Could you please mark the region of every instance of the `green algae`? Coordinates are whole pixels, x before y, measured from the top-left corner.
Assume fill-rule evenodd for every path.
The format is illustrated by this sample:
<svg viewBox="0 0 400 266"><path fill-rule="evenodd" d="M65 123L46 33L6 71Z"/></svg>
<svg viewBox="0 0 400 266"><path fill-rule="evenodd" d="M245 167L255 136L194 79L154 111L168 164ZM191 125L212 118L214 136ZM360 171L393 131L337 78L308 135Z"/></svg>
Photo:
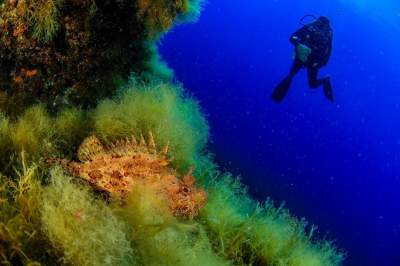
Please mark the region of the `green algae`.
<svg viewBox="0 0 400 266"><path fill-rule="evenodd" d="M134 255L126 234L127 230L124 223L118 220L104 201L95 199L90 193L87 188L74 184L58 169L53 169L51 173L51 180L49 185L44 189L41 210L41 218L44 231L55 247L63 250L63 260L74 265L135 265Z"/></svg>
<svg viewBox="0 0 400 266"><path fill-rule="evenodd" d="M290 214L286 208L280 207L275 207L272 201L267 201L262 204L257 203L248 196L246 191L239 182L228 175L224 175L216 179L208 185L209 201L202 213L203 224L208 227L210 236L218 254L229 258L238 264L251 265L331 265L340 265L343 259L343 254L336 249L329 241L319 241L313 238L314 226L307 230L307 222L303 219L298 219Z"/></svg>
<svg viewBox="0 0 400 266"><path fill-rule="evenodd" d="M0 265L58 265L62 264L85 265L247 265L334 266L343 264L344 254L331 242L314 236L315 228L307 224L306 220L297 218L282 206L276 206L270 199L261 204L253 200L238 180L226 173L220 173L207 149L209 134L208 124L198 102L179 85L172 82L173 72L162 60L156 48L155 41L176 24L196 20L204 3L198 0L106 1L95 6L87 1L63 0L20 0L15 9L10 0L0 8L0 31L13 32L1 38L0 54L8 53L2 61L6 67L0 71L0 80L10 86L0 93L0 216ZM192 220L179 219L173 216L162 197L139 185L135 186L124 204L102 196L87 185L55 168L49 163L53 158L76 159L78 146L86 137L94 135L107 144L134 135L147 135L150 131L154 137L157 148L168 146L173 167L182 174L192 167L199 184L207 191L209 201L199 216ZM94 41L102 49L101 53L90 54ZM56 50L62 64L68 68L58 68L59 62L53 62ZM95 22L97 16L103 16L105 24ZM84 66L80 71L74 67L81 61ZM114 30L120 26L124 37ZM105 14L103 10L109 10L110 16Z"/></svg>
<svg viewBox="0 0 400 266"><path fill-rule="evenodd" d="M140 255L142 265L205 265L216 266L229 265L230 262L219 256L214 252L204 229L199 223L192 221L182 221L173 217L165 200L161 197L143 186L138 185L132 192L126 204L116 212L125 219L132 229L132 240Z"/></svg>
<svg viewBox="0 0 400 266"><path fill-rule="evenodd" d="M3 265L38 265L40 264L51 265L56 263L60 255L57 251L51 244L47 237L43 234L39 211L41 202L42 191L42 187L40 183L41 175L36 165L27 165L22 152L21 157L22 166L21 164L16 171L13 179L5 176L0 176L0 263Z"/></svg>
<svg viewBox="0 0 400 266"><path fill-rule="evenodd" d="M120 138L130 137L133 133L137 136L148 132L152 132L158 145L162 147L169 143L170 153L176 166L184 171L192 166L196 166L197 157L203 153L208 137L208 124L201 112L198 103L193 99L185 96L182 89L178 86L174 86L166 83L156 83L153 85L130 85L125 89L117 100L111 100L102 102L94 112L94 133L103 139L111 141Z"/></svg>
<svg viewBox="0 0 400 266"><path fill-rule="evenodd" d="M155 83L155 85L136 85L132 82L124 88L119 96L114 99L102 101L95 109L87 111L74 108L70 108L60 111L56 117L46 111L43 105L29 107L16 121L2 114L0 128L0 154L5 158L17 158L20 152L25 151L30 162L41 163L42 159L62 156L70 158L75 154L78 146L86 137L93 134L108 142L134 135L147 134L152 131L159 148L169 144L169 151L175 165L184 172L190 167L197 165L197 159L203 155L208 136L208 125L201 112L198 103L193 99L185 96L181 88L167 83Z"/></svg>
<svg viewBox="0 0 400 266"><path fill-rule="evenodd" d="M131 194L131 201L122 210L99 200L81 185L71 183L70 178L57 171L53 171L49 178L39 178L45 185L43 197L38 205L42 206L41 222L30 226L46 233L47 241L53 243L54 253L60 255L62 259L86 266L91 261L99 265L105 263L92 258L90 241L98 242L97 238L107 239L106 231L124 241L123 248L109 246L99 252L112 252L111 258L123 262L138 261L143 265L179 265L184 257L192 258L193 265L201 265L203 259L212 266L230 263L241 265L340 265L344 255L328 241L318 241L312 237L312 229L307 229L305 220L295 218L283 207L277 208L269 201L261 205L251 199L238 181L228 175L219 175L211 158L206 156L205 147L208 136L208 127L196 101L186 96L179 87L164 83L155 83L151 85L140 85L132 83L123 88L119 97L101 102L97 108L91 111L67 108L55 116L48 114L42 105L30 108L16 121L3 116L0 131L1 142L0 151L4 158L15 158L11 165L21 163L18 154L24 151L29 162L39 164L46 174L48 167L40 163L43 158L62 155L66 158L75 156L77 146L86 136L94 134L109 142L135 134L151 131L160 148L169 141L175 165L183 171L192 165L198 166L197 173L208 194L208 203L198 219L189 223L180 221L173 217L162 203L162 199L147 193L144 187ZM90 214L90 229L68 208L72 206L80 217L80 210ZM109 235L109 241L114 242L113 235ZM74 250L76 240L81 244ZM80 238L86 234L86 242ZM14 215L20 215L17 209ZM48 179L53 180L46 185ZM115 232L109 229L115 227Z"/></svg>

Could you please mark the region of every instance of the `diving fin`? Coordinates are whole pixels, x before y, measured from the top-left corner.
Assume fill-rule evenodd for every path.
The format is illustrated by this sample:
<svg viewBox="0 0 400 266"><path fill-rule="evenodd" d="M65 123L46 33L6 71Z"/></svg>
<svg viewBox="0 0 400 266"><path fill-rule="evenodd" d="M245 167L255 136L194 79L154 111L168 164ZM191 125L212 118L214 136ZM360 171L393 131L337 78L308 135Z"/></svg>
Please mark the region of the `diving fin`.
<svg viewBox="0 0 400 266"><path fill-rule="evenodd" d="M329 78L327 78L323 85L323 89L325 97L329 100L329 101L334 102L334 98L333 93L332 86Z"/></svg>
<svg viewBox="0 0 400 266"><path fill-rule="evenodd" d="M280 103L284 98L286 96L292 81L292 78L290 77L286 77L285 79L281 81L277 87L275 89L271 97L274 101Z"/></svg>

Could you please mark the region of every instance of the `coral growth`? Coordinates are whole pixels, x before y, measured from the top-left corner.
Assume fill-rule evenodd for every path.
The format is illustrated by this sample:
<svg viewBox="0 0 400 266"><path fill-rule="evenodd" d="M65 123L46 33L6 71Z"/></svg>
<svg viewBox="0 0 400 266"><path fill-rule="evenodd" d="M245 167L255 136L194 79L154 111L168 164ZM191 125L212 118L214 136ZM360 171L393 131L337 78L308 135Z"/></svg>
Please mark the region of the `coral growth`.
<svg viewBox="0 0 400 266"><path fill-rule="evenodd" d="M182 18L190 15L198 4L188 0L164 0L150 1L146 0L134 1L128 0L106 1L48 0L21 0L19 1L6 1L0 8L0 82L2 89L0 108L11 113L20 112L22 108L29 104L42 102L53 108L67 104L87 107L95 105L99 99L112 95L121 79L126 79L132 71L138 74L153 72L150 68L155 63L147 64L158 57L153 44L163 32L171 28L174 23Z"/></svg>
<svg viewBox="0 0 400 266"><path fill-rule="evenodd" d="M194 184L194 178L190 172L181 179L173 168L170 167L170 162L167 157L168 145L163 148L162 151L158 151L152 135L150 132L147 144L142 135L139 142L133 136L129 139L113 143L107 147L102 144L96 137L90 137L84 140L78 151L78 157L81 161L81 163L60 161L70 173L80 177L88 182L98 190L108 193L114 198L123 199L130 193L135 186L141 184L152 190L158 195L162 196L168 201L171 212L176 216L193 219L204 205L206 201L206 196L205 192L196 188Z"/></svg>

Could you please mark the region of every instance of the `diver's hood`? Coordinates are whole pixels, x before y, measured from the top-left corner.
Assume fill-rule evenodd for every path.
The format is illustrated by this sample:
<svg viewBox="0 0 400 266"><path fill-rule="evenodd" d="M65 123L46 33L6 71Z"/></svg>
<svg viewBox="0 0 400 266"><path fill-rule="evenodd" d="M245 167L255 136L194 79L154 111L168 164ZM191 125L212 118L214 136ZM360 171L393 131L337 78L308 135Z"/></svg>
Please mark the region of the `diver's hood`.
<svg viewBox="0 0 400 266"><path fill-rule="evenodd" d="M330 26L330 21L327 17L323 16L318 17L312 14L305 14L300 20L300 24L305 25L313 23L321 24L319 25L323 26ZM306 18L312 18L313 20L309 22L305 22Z"/></svg>
<svg viewBox="0 0 400 266"><path fill-rule="evenodd" d="M323 24L329 26L330 24L330 22L328 18L324 16L321 16L316 20Z"/></svg>

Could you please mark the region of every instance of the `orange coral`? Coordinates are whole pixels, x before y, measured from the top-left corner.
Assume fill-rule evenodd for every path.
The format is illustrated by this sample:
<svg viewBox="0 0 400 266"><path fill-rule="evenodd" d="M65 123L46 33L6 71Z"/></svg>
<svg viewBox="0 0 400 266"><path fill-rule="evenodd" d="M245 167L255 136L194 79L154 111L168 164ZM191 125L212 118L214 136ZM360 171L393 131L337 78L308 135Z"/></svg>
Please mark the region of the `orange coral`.
<svg viewBox="0 0 400 266"><path fill-rule="evenodd" d="M134 137L123 141L119 141L108 146L104 146L97 137L90 137L84 140L78 151L78 157L82 162L63 162L62 165L71 173L85 180L97 189L107 193L113 198L124 199L129 193L135 185L142 184L151 189L158 195L167 199L171 211L175 216L187 218L191 219L198 215L199 210L206 204L206 194L203 190L196 188L194 178L191 171L181 179L177 172L170 166L170 162L167 157L168 145L162 151L157 151L155 143L151 133L148 141L141 137L139 143Z"/></svg>
<svg viewBox="0 0 400 266"><path fill-rule="evenodd" d="M14 83L18 84L19 85L23 85L26 80L27 79L35 77L38 73L38 71L37 69L27 70L23 68L19 71L19 74L15 74L13 75L13 79Z"/></svg>
<svg viewBox="0 0 400 266"><path fill-rule="evenodd" d="M23 78L20 76L15 76L14 75L13 80L16 84L20 84L19 85L23 83Z"/></svg>
<svg viewBox="0 0 400 266"><path fill-rule="evenodd" d="M38 72L37 69L33 69L31 70L27 70L25 74L27 78L28 77L32 77L36 76Z"/></svg>
<svg viewBox="0 0 400 266"><path fill-rule="evenodd" d="M13 37L19 37L23 35L27 30L27 29L26 25L22 24L17 26L16 27L13 32Z"/></svg>

